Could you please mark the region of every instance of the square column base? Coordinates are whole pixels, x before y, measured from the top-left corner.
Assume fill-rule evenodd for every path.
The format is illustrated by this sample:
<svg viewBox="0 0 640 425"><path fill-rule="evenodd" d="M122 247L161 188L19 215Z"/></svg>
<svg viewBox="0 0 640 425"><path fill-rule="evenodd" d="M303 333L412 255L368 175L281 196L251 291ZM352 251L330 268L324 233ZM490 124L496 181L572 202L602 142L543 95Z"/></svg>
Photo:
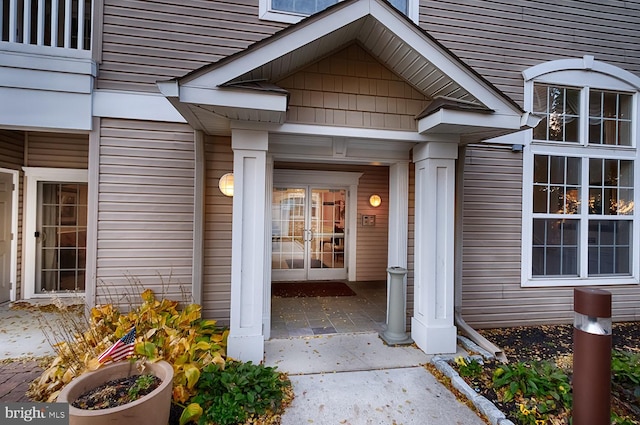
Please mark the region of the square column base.
<svg viewBox="0 0 640 425"><path fill-rule="evenodd" d="M457 350L457 329L454 325L448 326L428 326L414 317L412 318L411 335L417 346L427 354L454 354Z"/></svg>
<svg viewBox="0 0 640 425"><path fill-rule="evenodd" d="M227 341L227 357L244 362L250 361L254 364L259 364L263 362L264 358L264 336L262 335L234 336L229 334Z"/></svg>

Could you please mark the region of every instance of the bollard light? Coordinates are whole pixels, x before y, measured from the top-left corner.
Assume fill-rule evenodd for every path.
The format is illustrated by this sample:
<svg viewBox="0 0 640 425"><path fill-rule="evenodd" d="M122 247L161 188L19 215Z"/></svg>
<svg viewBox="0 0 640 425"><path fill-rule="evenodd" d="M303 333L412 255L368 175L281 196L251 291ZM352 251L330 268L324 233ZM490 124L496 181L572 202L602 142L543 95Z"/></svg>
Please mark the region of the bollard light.
<svg viewBox="0 0 640 425"><path fill-rule="evenodd" d="M610 423L611 403L611 359L612 337L611 302L611 293L600 289L576 288L574 292L574 331L573 335L574 343L573 366L573 424L580 425L602 425Z"/></svg>

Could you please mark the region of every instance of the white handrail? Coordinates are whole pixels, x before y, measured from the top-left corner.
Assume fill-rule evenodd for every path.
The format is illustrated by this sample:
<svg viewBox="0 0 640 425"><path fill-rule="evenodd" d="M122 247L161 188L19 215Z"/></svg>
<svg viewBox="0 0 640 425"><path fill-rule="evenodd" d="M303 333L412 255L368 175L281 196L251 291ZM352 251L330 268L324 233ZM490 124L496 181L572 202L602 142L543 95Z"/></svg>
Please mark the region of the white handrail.
<svg viewBox="0 0 640 425"><path fill-rule="evenodd" d="M90 50L91 42L85 49L85 40L91 37L91 22L92 4L87 7L86 0L0 0L0 42L61 48L77 50Z"/></svg>

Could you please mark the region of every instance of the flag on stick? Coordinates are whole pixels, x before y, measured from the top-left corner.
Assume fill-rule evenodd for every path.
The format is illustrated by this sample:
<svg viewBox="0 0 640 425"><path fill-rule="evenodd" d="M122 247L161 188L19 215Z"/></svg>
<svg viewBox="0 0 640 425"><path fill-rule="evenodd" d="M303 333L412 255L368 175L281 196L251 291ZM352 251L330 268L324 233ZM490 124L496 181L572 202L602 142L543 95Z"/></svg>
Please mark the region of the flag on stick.
<svg viewBox="0 0 640 425"><path fill-rule="evenodd" d="M108 360L115 362L126 358L132 355L134 351L136 334L135 327L113 345L102 353L98 358L98 363L104 363Z"/></svg>

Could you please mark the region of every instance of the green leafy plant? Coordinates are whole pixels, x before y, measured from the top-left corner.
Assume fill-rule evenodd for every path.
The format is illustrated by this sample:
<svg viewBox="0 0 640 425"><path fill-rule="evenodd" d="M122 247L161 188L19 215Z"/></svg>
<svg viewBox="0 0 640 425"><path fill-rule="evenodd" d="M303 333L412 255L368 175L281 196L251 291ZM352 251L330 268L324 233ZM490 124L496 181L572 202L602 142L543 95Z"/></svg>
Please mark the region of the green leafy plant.
<svg viewBox="0 0 640 425"><path fill-rule="evenodd" d="M612 353L612 369L613 379L617 382L624 385L629 385L637 387L640 386L640 354L637 354L615 350Z"/></svg>
<svg viewBox="0 0 640 425"><path fill-rule="evenodd" d="M516 400L518 404L518 409L514 414L522 423L535 425L548 419L550 414L558 415L570 410L572 403L571 388L568 375L551 362L535 362L529 363L520 362L510 365L504 365L496 369L493 375L493 385L498 391L498 397L505 402Z"/></svg>
<svg viewBox="0 0 640 425"><path fill-rule="evenodd" d="M133 385L129 388L128 393L130 400L136 400L140 397L141 393L145 394L150 387L154 384L156 379L153 375L147 374L142 374L137 377Z"/></svg>
<svg viewBox="0 0 640 425"><path fill-rule="evenodd" d="M454 359L457 366L460 376L465 377L469 377L474 378L479 377L483 370L483 366L477 359L471 358L467 358L460 356Z"/></svg>
<svg viewBox="0 0 640 425"><path fill-rule="evenodd" d="M282 410L282 403L285 391L290 385L289 380L274 368L261 365L255 365L250 362L244 363L229 361L225 365L213 364L205 366L196 387L197 393L184 411L179 424L197 420L200 425L212 423L219 425L228 425L244 423L248 418Z"/></svg>

